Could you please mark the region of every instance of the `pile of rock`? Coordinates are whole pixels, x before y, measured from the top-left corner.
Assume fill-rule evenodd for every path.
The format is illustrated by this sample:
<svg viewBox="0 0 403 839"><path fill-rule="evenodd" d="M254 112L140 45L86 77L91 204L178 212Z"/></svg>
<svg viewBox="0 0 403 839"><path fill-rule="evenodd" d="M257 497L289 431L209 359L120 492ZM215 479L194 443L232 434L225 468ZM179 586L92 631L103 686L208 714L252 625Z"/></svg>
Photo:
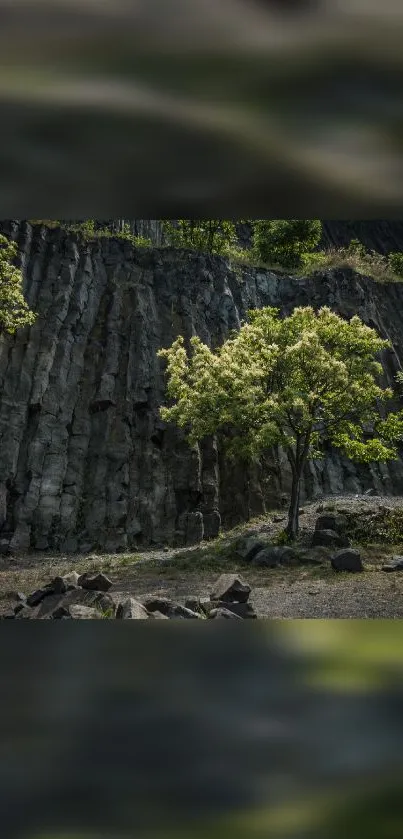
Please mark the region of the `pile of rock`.
<svg viewBox="0 0 403 839"><path fill-rule="evenodd" d="M191 598L186 601L186 606L195 612L210 619L255 619L257 616L251 604L248 602L251 591L251 587L243 579L240 575L229 573L227 574L222 574L216 583L210 595L210 598Z"/></svg>
<svg viewBox="0 0 403 839"><path fill-rule="evenodd" d="M209 598L191 598L183 605L165 597L149 596L142 602L123 592L111 592L112 581L103 573L80 575L74 571L66 575L55 577L48 585L34 591L27 597L21 593L16 594L17 603L13 610L2 616L3 619L100 619L104 618L121 619L208 619L227 618L240 619L257 617L251 605L247 602L251 591L250 587L238 574L223 574L216 583Z"/></svg>
<svg viewBox="0 0 403 839"><path fill-rule="evenodd" d="M337 571L348 571L354 573L364 571L359 551L351 547L351 542L345 534L345 531L348 523L346 517L339 513L326 513L318 517L315 524L315 529L312 541L312 547L337 547L341 548L330 557L332 568Z"/></svg>

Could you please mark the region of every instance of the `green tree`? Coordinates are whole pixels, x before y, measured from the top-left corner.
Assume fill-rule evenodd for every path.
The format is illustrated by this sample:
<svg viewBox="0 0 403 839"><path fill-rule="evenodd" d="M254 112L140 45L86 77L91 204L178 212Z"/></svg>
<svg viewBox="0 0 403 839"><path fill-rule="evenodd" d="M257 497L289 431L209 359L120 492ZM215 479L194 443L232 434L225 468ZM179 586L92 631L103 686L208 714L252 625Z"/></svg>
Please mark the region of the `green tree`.
<svg viewBox="0 0 403 839"><path fill-rule="evenodd" d="M306 220L258 220L253 223L253 243L252 248L255 260L271 264L277 264L290 269L299 269L303 263L303 255L313 251L320 242L322 231L321 221L308 219Z"/></svg>
<svg viewBox="0 0 403 839"><path fill-rule="evenodd" d="M237 243L236 223L229 220L214 220L208 219L202 220L180 219L173 221L165 219L162 223L164 233L169 243L173 246L208 252L212 254L224 254Z"/></svg>
<svg viewBox="0 0 403 839"><path fill-rule="evenodd" d="M21 271L13 265L13 259L16 257L17 247L16 243L10 241L4 236L0 234L0 333L5 332L12 334L19 328L24 326L33 324L36 318L35 314L31 312L24 298L23 291L23 279Z"/></svg>
<svg viewBox="0 0 403 839"><path fill-rule="evenodd" d="M196 337L191 338L189 355L185 348L183 338L179 337L170 348L159 351L159 356L167 360L168 395L173 401L171 407L161 407L161 417L186 429L191 444L217 432L223 434L230 455L257 458L276 444L287 452L292 474L292 484L287 531L290 538L297 536L301 477L307 460L323 457L324 444L328 442L352 459L366 463L397 458L396 441L403 439L403 412L388 412L387 403L392 396L392 390L382 388L376 381L383 367L376 361L376 354L389 345L355 315L348 323L326 307L317 312L308 307L295 309L289 317L280 319L278 309L268 308L249 312L249 320L214 353Z"/></svg>

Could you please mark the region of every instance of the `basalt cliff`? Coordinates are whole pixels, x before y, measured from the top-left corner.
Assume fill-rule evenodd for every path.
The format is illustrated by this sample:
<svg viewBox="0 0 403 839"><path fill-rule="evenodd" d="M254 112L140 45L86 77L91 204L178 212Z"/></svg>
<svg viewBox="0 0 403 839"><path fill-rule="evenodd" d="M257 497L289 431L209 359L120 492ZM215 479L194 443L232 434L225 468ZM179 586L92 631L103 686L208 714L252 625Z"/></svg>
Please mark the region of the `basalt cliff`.
<svg viewBox="0 0 403 839"><path fill-rule="evenodd" d="M383 354L384 380L395 387L394 377L403 364L403 284L377 284L350 271L333 270L303 280L247 267L234 271L223 258L164 248L136 249L126 241L107 237L89 245L59 229L34 228L27 223L3 222L0 229L18 242L27 300L39 316L35 324L12 337L0 336L0 536L2 550L123 551L154 544L193 544L283 501L290 487L289 465L281 452L273 452L259 468L246 469L226 462L213 438L191 450L181 433L159 420L159 407L165 399L164 362L156 357L158 348L169 346L179 333L188 338L196 334L210 346L216 346L242 321L251 307L276 306L286 315L297 305L329 306L346 318L356 314L391 340L394 347ZM301 500L331 493L361 493L372 487L380 494L403 494L403 460L372 467L357 466L330 450L323 461L307 464Z"/></svg>

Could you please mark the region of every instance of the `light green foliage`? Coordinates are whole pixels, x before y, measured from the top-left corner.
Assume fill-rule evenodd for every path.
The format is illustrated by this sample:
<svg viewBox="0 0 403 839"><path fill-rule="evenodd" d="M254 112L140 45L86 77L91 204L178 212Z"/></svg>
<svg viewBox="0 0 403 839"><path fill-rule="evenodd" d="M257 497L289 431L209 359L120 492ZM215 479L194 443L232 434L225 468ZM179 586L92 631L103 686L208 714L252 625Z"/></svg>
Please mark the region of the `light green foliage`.
<svg viewBox="0 0 403 839"><path fill-rule="evenodd" d="M393 392L376 384L382 367L375 359L377 353L389 345L355 316L348 323L326 307L317 312L309 307L295 309L291 316L280 320L278 310L270 308L249 312L249 320L214 353L196 337L191 339L191 354L187 353L181 336L169 348L158 353L167 360L168 394L175 404L161 409L162 418L188 430L191 445L208 435L233 429L238 433L227 438L228 454L237 457L258 458L271 446L280 445L288 454L293 475L292 506L293 524L289 518L288 534L294 536L298 528L299 485L306 460L321 456L325 440L338 448L350 458L366 463L397 458L396 441L403 439L403 413L388 414L387 403Z"/></svg>
<svg viewBox="0 0 403 839"><path fill-rule="evenodd" d="M270 220L258 220L253 223L253 254L257 261L273 265L277 264L285 268L293 269L301 267L304 254L311 252L320 242L322 231L321 221L315 219L295 220L291 219L283 220Z"/></svg>
<svg viewBox="0 0 403 839"><path fill-rule="evenodd" d="M206 219L200 220L180 219L175 221L167 220L162 221L163 230L169 244L175 247L207 252L213 254L229 255L230 250L234 253L237 243L237 238L235 222L228 220L216 220Z"/></svg>
<svg viewBox="0 0 403 839"><path fill-rule="evenodd" d="M389 264L392 271L401 279L403 279L403 253L396 252L398 253L390 253L388 259Z"/></svg>
<svg viewBox="0 0 403 839"><path fill-rule="evenodd" d="M15 242L10 242L6 237L0 234L0 333L4 331L12 335L17 329L34 323L36 316L29 308L23 295L23 279L21 271L12 264L17 251L17 246Z"/></svg>

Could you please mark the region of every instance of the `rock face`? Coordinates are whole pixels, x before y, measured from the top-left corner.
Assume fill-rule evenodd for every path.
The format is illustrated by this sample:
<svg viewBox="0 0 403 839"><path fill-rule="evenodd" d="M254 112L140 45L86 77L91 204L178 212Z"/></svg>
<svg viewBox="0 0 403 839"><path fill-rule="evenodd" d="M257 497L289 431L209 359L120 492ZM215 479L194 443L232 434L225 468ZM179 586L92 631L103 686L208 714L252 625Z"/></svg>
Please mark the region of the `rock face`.
<svg viewBox="0 0 403 839"><path fill-rule="evenodd" d="M188 338L197 333L210 347L221 343L231 329L239 327L249 308L271 305L288 314L296 305L328 305L347 318L356 313L394 343L393 349L383 355L385 382L391 384L403 361L403 285L378 285L351 272L334 271L308 280L291 278L248 267L235 273L222 258L166 249L136 249L122 240L106 239L87 245L61 231L3 221L0 230L18 241L29 305L39 314L36 324L13 337L0 336L0 510L1 550L122 551L153 544L187 545L217 535L220 526L229 527L276 504L289 492L291 476L288 464L281 452L273 452L260 467L248 470L227 463L213 438L190 450L181 432L160 422L159 409L165 394L164 364L156 355L158 348L169 346L179 333ZM379 494L403 494L403 461L372 467L356 466L330 450L322 462L307 464L300 501L330 493L360 493L372 487Z"/></svg>

